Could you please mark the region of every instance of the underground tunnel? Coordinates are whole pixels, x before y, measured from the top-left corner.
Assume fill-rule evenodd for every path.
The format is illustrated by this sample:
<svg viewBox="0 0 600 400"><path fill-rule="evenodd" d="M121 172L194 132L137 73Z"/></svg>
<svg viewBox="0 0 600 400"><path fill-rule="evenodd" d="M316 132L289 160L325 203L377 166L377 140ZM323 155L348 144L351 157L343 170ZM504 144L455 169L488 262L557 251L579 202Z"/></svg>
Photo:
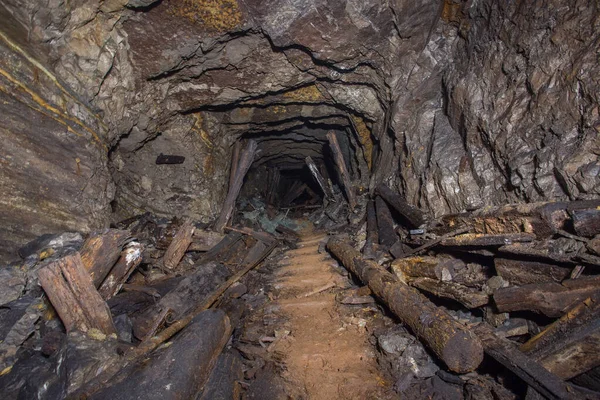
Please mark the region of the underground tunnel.
<svg viewBox="0 0 600 400"><path fill-rule="evenodd" d="M600 9L596 1L398 0L82 0L62 1L0 0L0 398L7 399L600 399L600 161Z"/></svg>

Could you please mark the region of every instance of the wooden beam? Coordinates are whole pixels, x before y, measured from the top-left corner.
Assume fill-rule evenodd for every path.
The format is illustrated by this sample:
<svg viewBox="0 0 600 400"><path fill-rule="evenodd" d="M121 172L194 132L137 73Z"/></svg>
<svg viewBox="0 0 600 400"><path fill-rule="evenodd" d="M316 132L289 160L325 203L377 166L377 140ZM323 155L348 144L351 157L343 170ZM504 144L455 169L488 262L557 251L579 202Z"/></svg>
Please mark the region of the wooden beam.
<svg viewBox="0 0 600 400"><path fill-rule="evenodd" d="M122 252L120 258L112 269L107 277L101 285L98 291L104 300L108 300L118 293L131 274L142 261L142 254L144 250L144 246L137 242L130 242Z"/></svg>
<svg viewBox="0 0 600 400"><path fill-rule="evenodd" d="M124 245L130 237L130 232L125 230L109 229L103 232L94 234L87 239L80 250L81 259L85 268L91 276L95 287L99 287L119 258Z"/></svg>
<svg viewBox="0 0 600 400"><path fill-rule="evenodd" d="M191 220L186 220L181 226L171 242L164 255L163 262L164 267L168 270L173 270L179 263L193 240L192 238L195 230L195 226Z"/></svg>
<svg viewBox="0 0 600 400"><path fill-rule="evenodd" d="M246 148L241 154L238 167L235 172L235 176L232 184L229 188L227 196L223 204L220 215L215 224L215 230L218 232L223 232L223 229L232 216L236 201L243 184L244 178L249 169L252 164L257 148L257 143L253 140L249 140Z"/></svg>
<svg viewBox="0 0 600 400"><path fill-rule="evenodd" d="M376 193L380 196L393 208L401 215L410 226L412 228L418 228L425 222L423 213L417 208L409 204L403 197L396 193L395 193L384 184L380 184L376 189Z"/></svg>
<svg viewBox="0 0 600 400"><path fill-rule="evenodd" d="M374 253L374 246L378 241L378 228L376 216L375 204L374 200L369 200L367 204L367 208L366 212L367 218L367 231L365 244L362 251L365 257L369 258L373 257Z"/></svg>
<svg viewBox="0 0 600 400"><path fill-rule="evenodd" d="M384 246L387 250L397 242L399 238L395 231L393 226L394 222L392 215L385 201L381 197L377 196L375 201L377 220L379 243Z"/></svg>
<svg viewBox="0 0 600 400"><path fill-rule="evenodd" d="M334 157L335 163L347 197L350 208L352 211L356 206L356 199L351 179L344 160L343 154L339 145L335 131L328 131L327 136L330 147Z"/></svg>

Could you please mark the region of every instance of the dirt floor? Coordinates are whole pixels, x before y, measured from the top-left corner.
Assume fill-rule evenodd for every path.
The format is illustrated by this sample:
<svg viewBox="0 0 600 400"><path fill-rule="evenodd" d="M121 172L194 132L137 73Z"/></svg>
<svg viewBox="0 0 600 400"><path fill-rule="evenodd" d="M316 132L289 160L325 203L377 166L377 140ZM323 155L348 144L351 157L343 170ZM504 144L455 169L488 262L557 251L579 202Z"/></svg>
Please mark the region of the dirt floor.
<svg viewBox="0 0 600 400"><path fill-rule="evenodd" d="M255 329L261 330L261 320L268 326L259 342L265 347L267 360L277 360L271 376L262 377L265 382L261 385L261 376L248 392L248 398L368 399L389 398L390 388L378 366L375 346L369 342L369 334L366 327L367 320L360 317L361 312L373 311L360 306L348 306L340 304L338 300L353 289L345 270L323 250L322 241L327 235L306 230L302 235L296 249L288 250L281 256L272 270L269 296L271 300L267 306L256 311L249 319L256 323ZM246 326L246 333L253 330L253 326Z"/></svg>

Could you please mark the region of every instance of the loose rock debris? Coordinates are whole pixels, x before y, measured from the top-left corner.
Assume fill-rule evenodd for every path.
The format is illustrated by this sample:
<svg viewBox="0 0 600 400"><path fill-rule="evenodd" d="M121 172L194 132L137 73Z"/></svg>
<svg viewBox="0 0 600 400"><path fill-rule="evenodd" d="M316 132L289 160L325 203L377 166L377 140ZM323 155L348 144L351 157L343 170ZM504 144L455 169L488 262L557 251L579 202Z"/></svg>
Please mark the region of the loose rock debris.
<svg viewBox="0 0 600 400"><path fill-rule="evenodd" d="M353 212L338 187L323 207L287 210L285 218L268 217L266 207L258 211L261 216L246 220L247 210L231 211L233 219L216 232L191 220L165 220L147 213L86 237L72 233L41 237L20 249L21 262L1 268L0 295L0 390L3 398L181 399L246 398L300 399L433 398L447 399L600 398L596 377L600 366L599 311L600 283L598 201L574 201L489 208L432 220L385 186L379 186L374 199L359 195ZM271 225L276 218L285 224Z"/></svg>

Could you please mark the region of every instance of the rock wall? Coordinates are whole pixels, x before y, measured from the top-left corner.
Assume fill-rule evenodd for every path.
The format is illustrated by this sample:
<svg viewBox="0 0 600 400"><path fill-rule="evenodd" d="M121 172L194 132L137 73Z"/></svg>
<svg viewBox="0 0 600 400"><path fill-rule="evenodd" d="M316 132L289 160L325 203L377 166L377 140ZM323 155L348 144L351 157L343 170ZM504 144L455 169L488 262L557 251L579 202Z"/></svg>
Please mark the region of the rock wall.
<svg viewBox="0 0 600 400"><path fill-rule="evenodd" d="M75 134L71 142L44 143L46 147L63 146L61 165L75 152L86 150L78 165L98 165L99 173L84 175L89 185L82 201L67 200L62 211L74 209L82 202L97 211L84 218L88 227L107 219L106 204L112 199L113 220L150 210L162 215L189 215L207 222L215 216L225 195L232 142L242 137L261 137L265 149L263 163L301 163L305 154L313 154L323 143L322 133L330 128L346 134L353 150L357 184L371 187L383 180L398 189L413 203L435 215L508 202L598 197L599 186L598 9L593 1L500 2L489 0L369 0L365 1L221 0L85 0L63 1L2 0L5 20L22 30L14 39L57 77L53 88L74 94L65 101L91 105L65 109L66 116L75 114L107 146L95 148ZM160 153L186 156L185 164L161 167L153 162ZM31 137L49 124L31 118ZM116 187L114 196L106 173L104 153ZM12 132L19 122L12 120L6 122Z"/></svg>
<svg viewBox="0 0 600 400"><path fill-rule="evenodd" d="M456 27L457 37L434 33L422 57L422 63L427 65L432 77L418 81L408 101L399 104L394 120L400 158L399 184L413 201L438 214L505 202L597 198L600 193L600 139L598 57L600 46L598 32L600 17L597 3L589 1L511 2L486 1L455 3L447 1L441 15L443 23ZM452 47L444 52L444 44L450 39ZM430 61L446 53L441 61Z"/></svg>
<svg viewBox="0 0 600 400"><path fill-rule="evenodd" d="M47 69L29 54L38 49L26 47L18 41L26 36L26 30L17 23L4 25L0 37L0 178L0 260L15 259L18 247L42 234L60 232L67 230L85 232L109 224L110 204L114 190L107 166L107 130L100 119ZM7 22L5 11L0 9L0 19Z"/></svg>

